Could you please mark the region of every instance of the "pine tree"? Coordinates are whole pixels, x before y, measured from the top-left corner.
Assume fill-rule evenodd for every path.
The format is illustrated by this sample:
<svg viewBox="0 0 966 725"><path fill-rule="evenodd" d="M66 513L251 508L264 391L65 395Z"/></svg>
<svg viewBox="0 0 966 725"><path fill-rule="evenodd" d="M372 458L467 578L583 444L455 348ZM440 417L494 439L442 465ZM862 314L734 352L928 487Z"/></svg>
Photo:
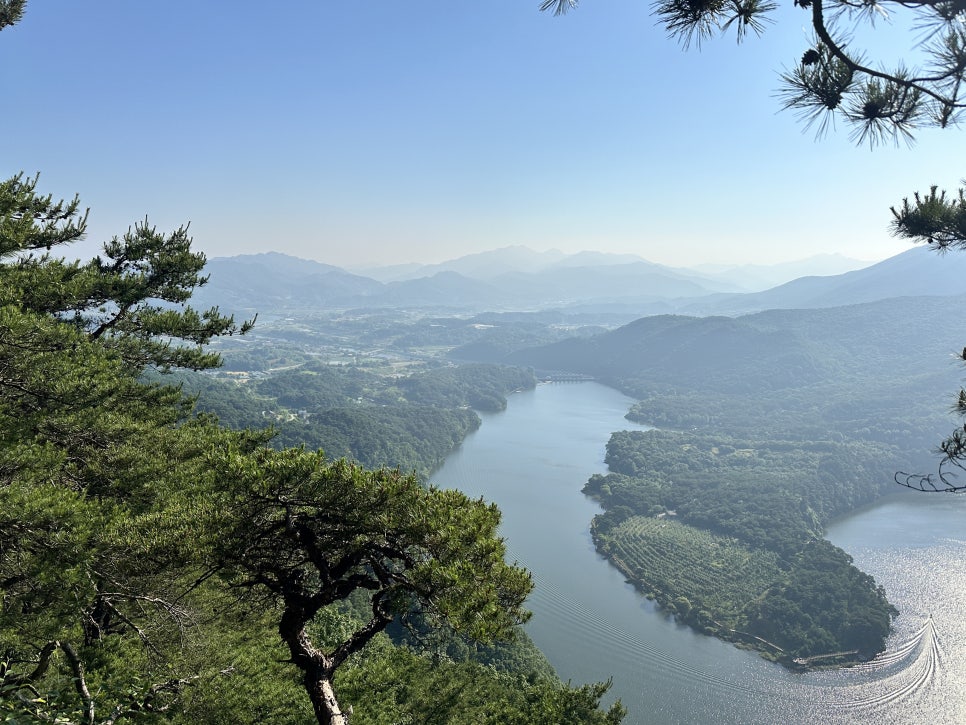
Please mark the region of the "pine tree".
<svg viewBox="0 0 966 725"><path fill-rule="evenodd" d="M794 0L794 5L806 14L813 35L791 67L781 75L783 106L798 113L807 126L816 125L820 136L830 127L832 118L837 116L853 128L853 140L874 145L888 140L911 139L916 129L933 126L944 128L955 125L966 107L963 91L966 63L966 6L955 0ZM762 35L779 6L771 0L657 0L652 9L671 37L679 39L685 49L732 31L740 43L751 34ZM861 31L874 33L876 20L888 19L896 15L915 18L915 41L908 53L924 58L924 69L912 69L901 62L888 71L869 61L861 45ZM544 0L539 7L559 15L577 6L578 0Z"/></svg>

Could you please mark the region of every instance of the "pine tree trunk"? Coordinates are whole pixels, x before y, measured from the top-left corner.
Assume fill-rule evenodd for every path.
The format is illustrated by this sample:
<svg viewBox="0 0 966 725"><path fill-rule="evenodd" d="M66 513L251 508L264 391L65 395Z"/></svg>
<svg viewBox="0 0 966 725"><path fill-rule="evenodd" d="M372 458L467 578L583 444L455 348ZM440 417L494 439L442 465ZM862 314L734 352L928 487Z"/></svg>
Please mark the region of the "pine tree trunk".
<svg viewBox="0 0 966 725"><path fill-rule="evenodd" d="M285 608L280 620L279 633L288 646L292 656L291 662L296 665L303 671L303 684L311 700L317 721L321 725L348 725L348 714L342 712L335 694L332 682L337 662L312 645L304 625L312 616L299 606Z"/></svg>
<svg viewBox="0 0 966 725"><path fill-rule="evenodd" d="M331 679L319 672L313 677L310 673L306 673L305 685L310 695L317 720L320 725L348 725L349 721L348 715L342 712L334 692Z"/></svg>

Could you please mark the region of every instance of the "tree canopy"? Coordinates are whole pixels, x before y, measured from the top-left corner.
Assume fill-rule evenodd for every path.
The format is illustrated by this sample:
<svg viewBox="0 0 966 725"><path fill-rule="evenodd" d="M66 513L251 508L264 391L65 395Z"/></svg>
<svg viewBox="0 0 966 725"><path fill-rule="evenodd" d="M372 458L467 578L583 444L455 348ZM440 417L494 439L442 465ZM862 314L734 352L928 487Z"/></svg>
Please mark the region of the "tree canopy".
<svg viewBox="0 0 966 725"><path fill-rule="evenodd" d="M0 475L0 657L3 661L3 698L43 721L49 703L60 713L79 713L79 722L114 721L134 709L167 707L164 701L183 686L165 678L139 689L98 709L93 690L112 686L97 676L92 657L121 643L142 642L142 652L161 654L190 623L192 607L185 598L192 578L192 517L176 493L199 475L200 456L217 432L210 422L188 419L190 406L176 387L142 383L138 377L147 365L209 367L219 360L199 348L211 336L246 330L215 311L199 314L180 304L197 284L204 257L188 251L189 239L172 241L151 231L149 245L126 239L107 244L111 269L100 258L82 266L49 253L83 235L87 216L79 213L79 201L64 202L36 194L36 180L17 175L0 184L0 437L3 453ZM65 675L77 697L60 688L55 698L50 688ZM66 659L67 676L51 660L58 651ZM209 322L203 331L191 325L201 317ZM168 307L153 304L154 298L167 299Z"/></svg>
<svg viewBox="0 0 966 725"><path fill-rule="evenodd" d="M900 206L892 208L893 218L893 231L896 235L927 245L941 254L951 250L966 250L966 189L962 188L951 198L945 191L939 192L934 185L927 194L916 193L911 201L905 198ZM957 474L966 471L966 425L955 428L939 446L941 457L937 473L928 475L899 473L895 479L902 485L924 491L958 492L966 489L966 484L957 478ZM966 389L961 388L952 406L952 412L962 418L966 418ZM966 363L966 346L958 356Z"/></svg>
<svg viewBox="0 0 966 725"><path fill-rule="evenodd" d="M27 0L0 0L0 30L19 21L22 17Z"/></svg>
<svg viewBox="0 0 966 725"><path fill-rule="evenodd" d="M91 340L101 340L105 346L116 349L124 361L138 371L150 365L165 370L175 366L197 370L219 366L221 358L201 348L215 336L247 333L254 321L236 324L233 318L221 315L216 307L200 312L186 305L193 291L208 281L201 273L207 260L203 254L191 251L187 226L163 235L145 220L103 245L103 254L84 264L50 256L51 249L79 240L86 232L87 212L81 214L79 198L67 202L36 194L37 177L30 179L19 174L3 182L0 188L0 259L15 258L4 269L5 286L0 303L18 305L22 310L42 313L72 324Z"/></svg>
<svg viewBox="0 0 966 725"><path fill-rule="evenodd" d="M212 518L212 526L225 527L214 543L214 565L236 586L265 590L283 606L277 629L300 671L320 723L340 723L344 720L331 684L336 669L398 617L422 610L481 641L511 635L513 626L529 617L521 607L532 586L528 572L505 563L503 542L495 536L500 514L495 506L471 500L459 492L423 488L415 478L387 470L369 471L343 460L328 464L322 454L293 449L279 452L261 448L253 457L236 450L217 458L215 476L234 483L227 497L213 501L217 511L231 514ZM328 651L318 649L307 629L322 608L349 597L358 590L369 592L369 620Z"/></svg>

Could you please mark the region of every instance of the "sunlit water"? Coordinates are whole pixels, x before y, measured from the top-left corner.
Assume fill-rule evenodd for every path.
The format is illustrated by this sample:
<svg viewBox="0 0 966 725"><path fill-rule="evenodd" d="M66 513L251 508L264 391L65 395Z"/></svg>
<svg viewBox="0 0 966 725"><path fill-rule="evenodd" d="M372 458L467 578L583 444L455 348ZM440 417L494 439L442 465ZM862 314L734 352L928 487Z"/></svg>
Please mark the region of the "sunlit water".
<svg viewBox="0 0 966 725"><path fill-rule="evenodd" d="M589 475L604 471L604 449L611 431L636 427L623 418L632 400L596 383L546 385L511 396L507 412L484 416L483 426L466 440L434 476L434 482L497 502L504 514L502 529L512 555L533 572L538 587L528 602L534 614L527 630L563 678L577 683L613 679L612 699L618 696L630 710L626 723L965 723L966 714L966 498L906 493L834 524L829 538L854 556L856 564L885 586L891 601L901 610L887 654L863 667L820 673L792 673L755 655L678 625L637 593L618 572L595 552L587 527L598 506L579 492Z"/></svg>

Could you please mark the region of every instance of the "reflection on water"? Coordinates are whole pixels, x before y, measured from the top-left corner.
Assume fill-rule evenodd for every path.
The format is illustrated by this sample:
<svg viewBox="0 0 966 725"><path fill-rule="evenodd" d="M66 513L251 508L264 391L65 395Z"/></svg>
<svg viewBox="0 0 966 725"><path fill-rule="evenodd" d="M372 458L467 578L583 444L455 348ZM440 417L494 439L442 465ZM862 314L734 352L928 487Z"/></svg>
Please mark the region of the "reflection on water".
<svg viewBox="0 0 966 725"><path fill-rule="evenodd" d="M828 538L852 555L858 567L870 573L885 587L890 599L902 612L895 622L895 633L889 642L889 652L899 648L898 643L911 638L924 620L934 623L934 644L929 652L924 651L904 673L892 676L898 696L895 703L870 703L877 715L864 721L888 723L966 722L966 620L963 616L966 606L966 497L902 492L829 528Z"/></svg>
<svg viewBox="0 0 966 725"><path fill-rule="evenodd" d="M867 695L859 691L860 686L848 686L845 699L836 699L836 693L831 693L826 700L830 706L852 710L877 710L920 693L933 683L940 664L940 652L932 619L928 619L913 638L892 650L888 650L871 662L851 668L841 673L840 680L858 674L870 676L870 691Z"/></svg>
<svg viewBox="0 0 966 725"><path fill-rule="evenodd" d="M594 383L543 386L512 397L507 412L484 416L484 423L434 476L434 482L496 501L504 513L502 529L512 555L533 571L537 587L528 604L535 614L527 629L564 679L585 683L614 677L613 693L631 709L626 723L966 723L966 596L966 498L906 493L836 524L828 531L831 540L852 554L858 567L874 575L901 612L887 653L870 664L844 670L803 674L790 672L751 653L677 625L636 592L593 548L587 524L599 508L579 492L589 475L604 471L604 447L611 431L635 427L622 418L632 401L614 391Z"/></svg>

